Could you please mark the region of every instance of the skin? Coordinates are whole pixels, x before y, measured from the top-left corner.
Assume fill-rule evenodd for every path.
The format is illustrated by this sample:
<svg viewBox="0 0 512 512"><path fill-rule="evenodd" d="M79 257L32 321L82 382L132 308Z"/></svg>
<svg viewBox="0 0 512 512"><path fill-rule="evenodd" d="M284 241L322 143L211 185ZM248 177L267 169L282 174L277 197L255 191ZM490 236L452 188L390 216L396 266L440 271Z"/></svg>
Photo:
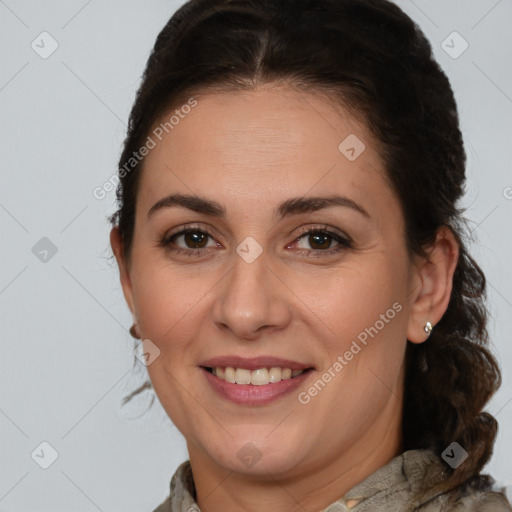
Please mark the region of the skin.
<svg viewBox="0 0 512 512"><path fill-rule="evenodd" d="M197 501L202 511L239 510L251 511L320 511L403 451L401 433L404 353L407 341L421 343L428 339L423 327L428 320L434 327L447 309L459 247L449 230L442 228L430 250L430 261L407 255L404 236L404 220L398 200L386 180L382 161L367 128L326 96L298 92L286 86L265 85L249 91L197 95L198 104L146 157L137 197L135 227L131 258L125 260L117 228L111 231L111 244L118 263L123 292L143 340L149 339L161 352L147 368L155 391L170 418L186 438L197 491ZM228 354L250 357L273 355L314 366L316 370L298 390L265 405L251 407L236 405L214 393L198 365L210 357ZM309 388L343 354L362 331L374 324L396 302L403 307L308 404L300 404L296 395ZM337 206L276 218L274 209L289 198L344 194L364 208L369 218L352 208ZM203 254L188 257L158 245L166 234L179 232L186 223L214 232ZM160 209L148 218L148 211L160 199L172 193L193 194L221 203L227 214L222 218L177 207ZM367 147L355 161L349 161L337 148L349 134L355 134ZM352 239L352 247L343 247L333 238L317 242L302 231L326 227ZM250 264L237 254L236 247L249 235L262 247L262 254ZM250 441L261 458L249 468L237 454ZM170 245L191 252L198 250L193 240L180 236Z"/></svg>

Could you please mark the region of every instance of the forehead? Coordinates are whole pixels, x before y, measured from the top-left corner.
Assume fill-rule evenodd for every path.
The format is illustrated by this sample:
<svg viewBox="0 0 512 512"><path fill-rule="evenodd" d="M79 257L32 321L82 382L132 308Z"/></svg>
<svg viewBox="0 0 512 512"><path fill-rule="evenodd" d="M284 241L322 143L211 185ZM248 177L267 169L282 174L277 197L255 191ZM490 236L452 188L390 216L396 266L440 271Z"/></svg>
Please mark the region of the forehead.
<svg viewBox="0 0 512 512"><path fill-rule="evenodd" d="M146 157L139 186L139 200L146 207L163 195L175 191L186 193L197 192L256 205L271 201L280 202L287 197L336 192L370 198L377 192L391 199L393 195L386 182L383 163L366 126L352 116L338 103L325 96L274 86L243 91L205 94L194 96L194 101L174 108L159 119L150 133L154 146Z"/></svg>

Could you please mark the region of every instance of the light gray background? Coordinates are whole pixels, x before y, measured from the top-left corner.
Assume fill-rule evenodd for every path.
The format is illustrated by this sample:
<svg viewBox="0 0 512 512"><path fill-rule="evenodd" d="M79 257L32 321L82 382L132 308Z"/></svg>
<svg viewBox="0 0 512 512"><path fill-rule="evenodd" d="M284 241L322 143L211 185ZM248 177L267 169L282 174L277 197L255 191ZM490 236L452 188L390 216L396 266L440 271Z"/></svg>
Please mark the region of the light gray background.
<svg viewBox="0 0 512 512"><path fill-rule="evenodd" d="M0 385L0 511L150 511L167 496L170 476L187 455L182 437L156 401L151 413L139 418L152 396L147 394L129 408L120 409L121 398L143 381L146 370L140 362L133 373L133 342L127 331L132 321L122 295L116 267L111 263L106 216L114 212L114 192L97 201L91 192L115 173L129 111L148 55L159 31L181 2L158 0L50 0L0 0L0 142L1 146L0 195L0 324L1 332ZM473 250L489 279L490 328L503 370L504 385L488 407L500 422L500 433L492 460L486 469L501 483L512 484L512 346L511 342L512 286L511 258L512 178L512 0L399 0L399 5L421 26L432 43L436 57L448 75L456 92L468 157L468 213L478 244ZM44 263L31 250L45 236L58 248ZM48 52L51 41L40 33L46 31L58 42L58 49L45 60L30 47L33 41ZM40 442L49 442L59 456L47 470L36 464L50 461L51 451ZM464 42L453 33L457 30L470 47L456 59Z"/></svg>

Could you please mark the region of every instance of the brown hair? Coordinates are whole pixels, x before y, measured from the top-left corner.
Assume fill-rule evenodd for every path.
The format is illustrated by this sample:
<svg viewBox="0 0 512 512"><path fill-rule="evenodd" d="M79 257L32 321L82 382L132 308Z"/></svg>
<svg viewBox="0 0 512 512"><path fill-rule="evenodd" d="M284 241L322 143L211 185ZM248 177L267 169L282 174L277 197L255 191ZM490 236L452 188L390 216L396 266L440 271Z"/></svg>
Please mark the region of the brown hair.
<svg viewBox="0 0 512 512"><path fill-rule="evenodd" d="M282 82L302 90L326 92L365 121L378 143L389 181L400 200L406 225L406 243L410 254L427 255L425 249L433 242L439 226L449 226L460 245L460 255L453 281L453 290L447 310L426 343L407 345L403 427L404 449L428 448L439 454L456 440L470 455L456 470L446 467L448 477L442 485L448 490L463 482L485 481L477 475L491 456L497 429L497 421L482 409L502 382L498 364L488 349L487 314L485 299L486 282L484 274L468 252L469 230L457 203L464 192L466 158L454 96L448 79L433 57L430 44L418 26L394 4L386 0L191 0L179 9L160 32L148 61L130 116L128 131L119 165L121 178L117 191L118 209L110 218L111 224L119 226L125 257L129 260L132 242L138 182L143 161L128 172L120 171L134 152L143 145L154 124L172 108L185 102L186 98L210 90L245 90L261 84ZM124 400L129 401L134 395L151 386L149 380Z"/></svg>

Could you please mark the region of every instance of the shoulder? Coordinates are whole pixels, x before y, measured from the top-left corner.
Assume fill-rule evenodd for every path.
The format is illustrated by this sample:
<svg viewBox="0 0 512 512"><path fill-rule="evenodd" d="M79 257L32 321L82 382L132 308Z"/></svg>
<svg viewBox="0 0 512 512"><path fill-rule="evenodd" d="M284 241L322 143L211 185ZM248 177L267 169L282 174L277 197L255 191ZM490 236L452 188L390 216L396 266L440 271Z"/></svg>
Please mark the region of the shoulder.
<svg viewBox="0 0 512 512"><path fill-rule="evenodd" d="M412 450L403 453L403 467L404 475L409 485L409 497L411 509L418 512L512 512L512 507L506 496L504 488L497 486L495 481L490 475L482 474L476 475L455 487L446 487L446 469L440 457L434 452L430 450Z"/></svg>
<svg viewBox="0 0 512 512"><path fill-rule="evenodd" d="M172 512L185 510L188 511L198 510L194 500L195 492L193 477L189 460L188 460L179 465L172 477L170 484L170 493L166 500L159 505L153 512Z"/></svg>
<svg viewBox="0 0 512 512"><path fill-rule="evenodd" d="M488 475L479 475L468 481L447 492L440 494L417 509L420 512L512 512L512 507L505 494L504 488L497 487L493 479Z"/></svg>
<svg viewBox="0 0 512 512"><path fill-rule="evenodd" d="M160 504L153 512L172 512L170 496L165 501Z"/></svg>

